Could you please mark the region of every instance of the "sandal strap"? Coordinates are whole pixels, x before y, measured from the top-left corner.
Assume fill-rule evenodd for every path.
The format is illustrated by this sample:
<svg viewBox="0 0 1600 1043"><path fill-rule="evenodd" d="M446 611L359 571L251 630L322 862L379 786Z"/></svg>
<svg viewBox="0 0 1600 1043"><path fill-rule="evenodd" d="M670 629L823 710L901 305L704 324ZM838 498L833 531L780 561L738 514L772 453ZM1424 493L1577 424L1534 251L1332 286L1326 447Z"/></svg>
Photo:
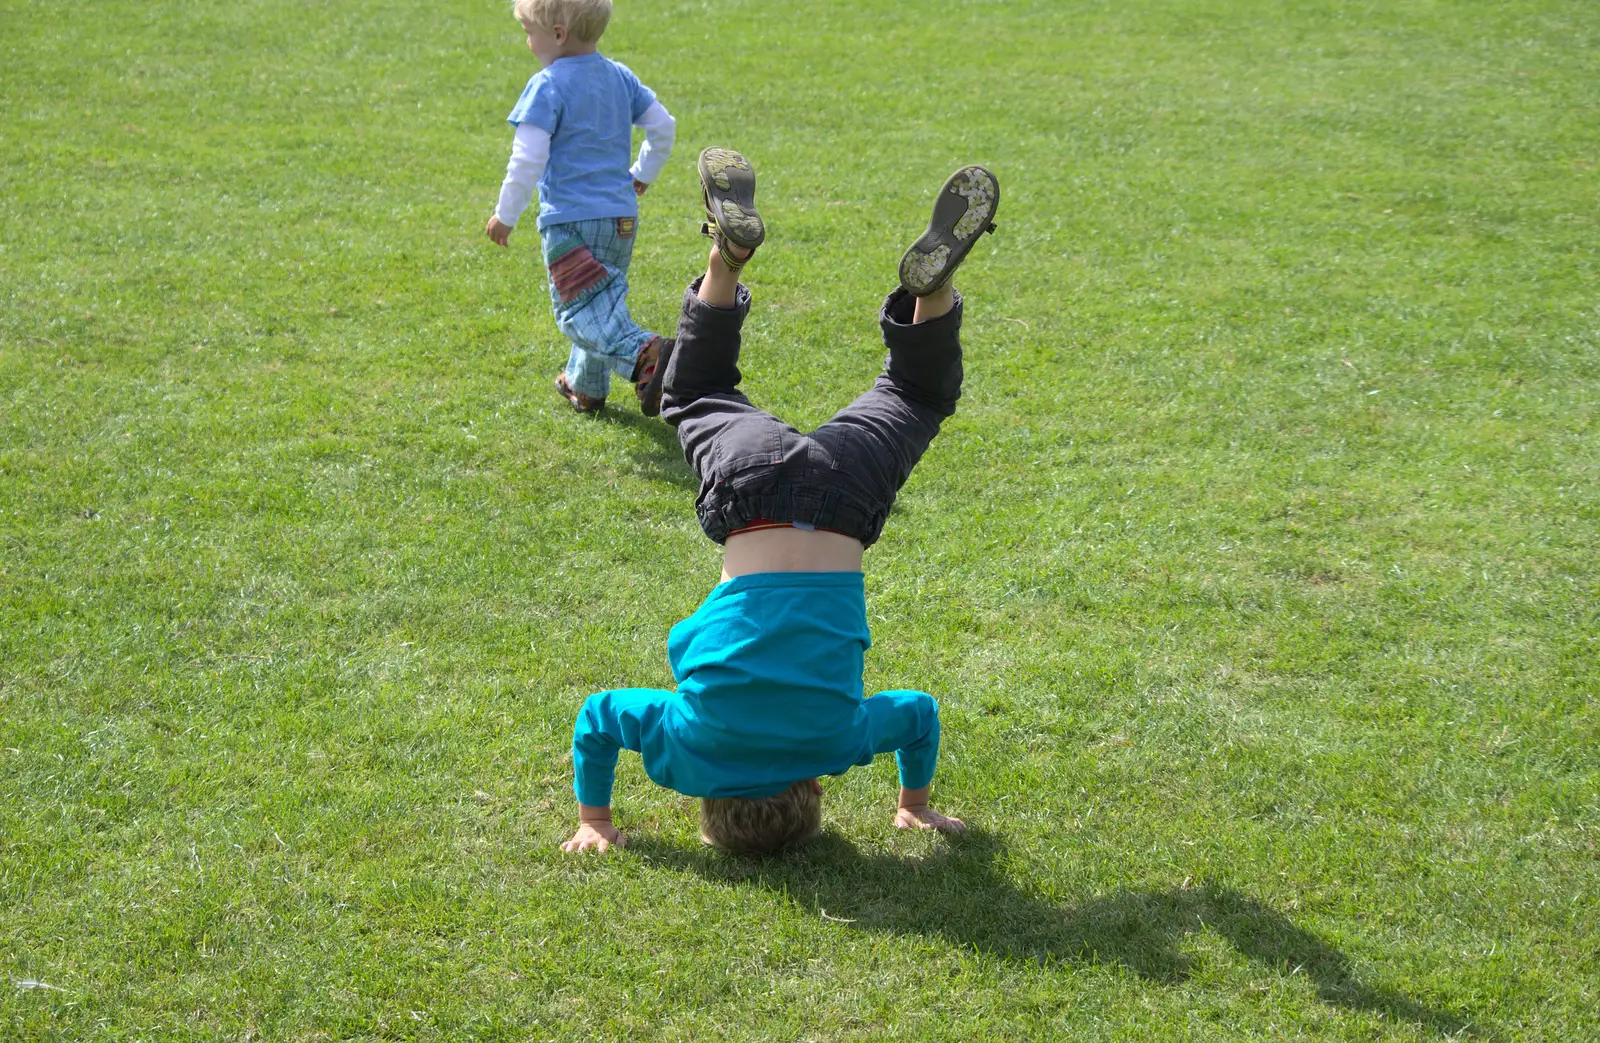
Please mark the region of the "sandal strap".
<svg viewBox="0 0 1600 1043"><path fill-rule="evenodd" d="M746 265L755 252L754 248L750 249L748 254L743 258L736 258L731 255L726 237L721 234L709 212L707 221L701 225L701 234L711 239L716 247L719 256L724 264L733 271L738 272Z"/></svg>

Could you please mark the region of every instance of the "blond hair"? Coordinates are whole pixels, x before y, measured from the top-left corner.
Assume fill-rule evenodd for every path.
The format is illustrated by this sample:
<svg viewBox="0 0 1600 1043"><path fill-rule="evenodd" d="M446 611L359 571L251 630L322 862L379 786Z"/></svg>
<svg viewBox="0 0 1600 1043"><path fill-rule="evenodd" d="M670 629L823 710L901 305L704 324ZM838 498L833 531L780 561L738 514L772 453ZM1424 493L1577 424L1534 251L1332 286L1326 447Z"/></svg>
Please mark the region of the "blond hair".
<svg viewBox="0 0 1600 1043"><path fill-rule="evenodd" d="M700 817L702 839L712 846L734 854L765 855L815 836L821 829L821 795L815 791L813 780L808 779L795 783L779 794L762 798L706 798L702 800Z"/></svg>
<svg viewBox="0 0 1600 1043"><path fill-rule="evenodd" d="M513 11L516 18L548 31L559 25L565 26L569 35L582 43L597 43L607 26L612 12L612 0L514 0Z"/></svg>

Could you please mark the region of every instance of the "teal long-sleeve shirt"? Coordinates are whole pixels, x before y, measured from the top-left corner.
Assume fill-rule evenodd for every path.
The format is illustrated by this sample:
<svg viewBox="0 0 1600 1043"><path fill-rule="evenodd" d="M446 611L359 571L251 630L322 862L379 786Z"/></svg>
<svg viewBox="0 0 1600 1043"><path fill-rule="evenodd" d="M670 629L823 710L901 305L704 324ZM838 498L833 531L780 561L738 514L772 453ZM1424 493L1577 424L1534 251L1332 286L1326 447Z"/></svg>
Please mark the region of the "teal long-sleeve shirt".
<svg viewBox="0 0 1600 1043"><path fill-rule="evenodd" d="M886 752L896 752L902 786L917 789L932 782L940 738L937 704L928 693L889 690L863 699L864 654L871 642L866 620L863 576L860 572L752 573L718 584L695 613L671 628L667 652L678 690L620 689L591 695L578 716L573 736L574 790L580 804L609 806L619 750L640 752L647 775L658 784L693 797L761 797L776 794L800 779L840 773Z"/></svg>

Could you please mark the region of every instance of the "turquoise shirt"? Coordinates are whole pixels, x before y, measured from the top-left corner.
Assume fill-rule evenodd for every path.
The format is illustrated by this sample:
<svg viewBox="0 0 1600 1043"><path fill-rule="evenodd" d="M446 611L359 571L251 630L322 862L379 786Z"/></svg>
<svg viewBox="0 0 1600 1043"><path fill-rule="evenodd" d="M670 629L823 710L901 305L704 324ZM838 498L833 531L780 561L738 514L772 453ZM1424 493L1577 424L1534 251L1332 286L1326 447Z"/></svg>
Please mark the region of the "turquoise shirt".
<svg viewBox="0 0 1600 1043"><path fill-rule="evenodd" d="M574 789L580 804L609 806L619 750L640 752L647 775L658 784L692 797L760 797L773 795L802 779L841 773L884 752L896 751L902 785L912 789L931 783L940 737L937 703L928 693L890 690L863 699L864 654L871 642L866 620L863 575L859 572L745 574L716 586L696 612L671 628L667 653L678 690L620 689L591 695L578 716L573 736Z"/></svg>
<svg viewBox="0 0 1600 1043"><path fill-rule="evenodd" d="M529 122L551 135L548 163L539 182L540 211L537 224L540 231L551 225L601 218L637 217L638 205L630 171L632 126L655 103L655 96L628 68L597 53L559 58L531 78L507 119L513 125Z"/></svg>

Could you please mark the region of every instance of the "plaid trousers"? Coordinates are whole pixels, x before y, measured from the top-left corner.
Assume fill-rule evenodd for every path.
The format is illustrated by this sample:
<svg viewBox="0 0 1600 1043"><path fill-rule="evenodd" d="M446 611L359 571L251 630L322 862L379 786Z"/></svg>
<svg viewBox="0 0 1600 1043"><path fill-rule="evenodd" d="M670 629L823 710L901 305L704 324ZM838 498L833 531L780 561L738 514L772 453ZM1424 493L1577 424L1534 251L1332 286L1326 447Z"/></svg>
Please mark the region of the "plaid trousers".
<svg viewBox="0 0 1600 1043"><path fill-rule="evenodd" d="M627 309L628 276L638 219L629 217L595 219L551 225L541 231L543 260L549 273L551 302L558 328L572 343L565 373L572 390L593 398L606 398L612 372L630 381L641 349L656 335L636 325Z"/></svg>

